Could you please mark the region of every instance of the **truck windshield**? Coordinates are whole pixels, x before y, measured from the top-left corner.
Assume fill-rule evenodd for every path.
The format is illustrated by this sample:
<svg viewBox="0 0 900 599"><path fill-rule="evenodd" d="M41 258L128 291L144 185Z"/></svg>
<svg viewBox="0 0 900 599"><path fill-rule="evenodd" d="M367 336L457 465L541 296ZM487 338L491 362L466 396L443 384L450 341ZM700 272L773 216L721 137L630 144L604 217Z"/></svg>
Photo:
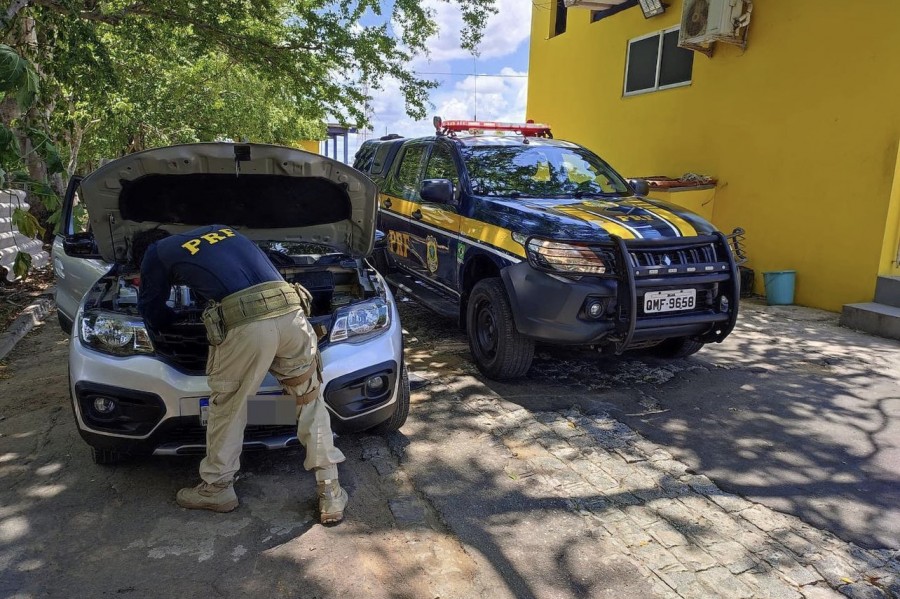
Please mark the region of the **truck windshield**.
<svg viewBox="0 0 900 599"><path fill-rule="evenodd" d="M582 147L524 146L474 146L461 148L474 194L491 196L544 198L549 197L568 197L630 195L631 191L623 179L612 168L591 152Z"/></svg>

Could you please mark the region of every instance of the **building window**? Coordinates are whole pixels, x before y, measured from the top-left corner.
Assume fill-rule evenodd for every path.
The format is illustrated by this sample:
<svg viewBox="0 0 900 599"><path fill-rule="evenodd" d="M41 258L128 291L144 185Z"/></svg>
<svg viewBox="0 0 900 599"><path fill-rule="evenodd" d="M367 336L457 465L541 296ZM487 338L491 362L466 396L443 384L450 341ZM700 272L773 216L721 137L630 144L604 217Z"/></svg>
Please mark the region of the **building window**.
<svg viewBox="0 0 900 599"><path fill-rule="evenodd" d="M689 85L692 77L693 52L678 47L679 26L630 40L628 45L624 91L625 96L633 95L675 87Z"/></svg>
<svg viewBox="0 0 900 599"><path fill-rule="evenodd" d="M638 5L638 0L628 0L621 4L613 6L609 8L601 10L595 10L591 11L591 22L595 22L615 14L624 10Z"/></svg>
<svg viewBox="0 0 900 599"><path fill-rule="evenodd" d="M553 8L551 12L551 27L550 38L564 33L566 31L567 19L567 8L565 5L563 0L555 0L551 5Z"/></svg>

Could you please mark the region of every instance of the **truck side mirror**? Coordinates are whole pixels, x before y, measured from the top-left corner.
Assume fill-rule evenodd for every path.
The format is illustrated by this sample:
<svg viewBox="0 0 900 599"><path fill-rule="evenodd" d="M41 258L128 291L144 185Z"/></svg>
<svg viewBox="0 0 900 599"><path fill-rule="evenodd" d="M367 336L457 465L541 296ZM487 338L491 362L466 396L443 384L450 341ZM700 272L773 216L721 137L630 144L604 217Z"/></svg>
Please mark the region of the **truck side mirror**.
<svg viewBox="0 0 900 599"><path fill-rule="evenodd" d="M453 184L449 179L429 179L422 181L420 189L420 196L425 202L450 205L455 204Z"/></svg>
<svg viewBox="0 0 900 599"><path fill-rule="evenodd" d="M628 182L632 188L635 194L639 196L645 196L649 194L649 185L647 181L643 179L629 179Z"/></svg>

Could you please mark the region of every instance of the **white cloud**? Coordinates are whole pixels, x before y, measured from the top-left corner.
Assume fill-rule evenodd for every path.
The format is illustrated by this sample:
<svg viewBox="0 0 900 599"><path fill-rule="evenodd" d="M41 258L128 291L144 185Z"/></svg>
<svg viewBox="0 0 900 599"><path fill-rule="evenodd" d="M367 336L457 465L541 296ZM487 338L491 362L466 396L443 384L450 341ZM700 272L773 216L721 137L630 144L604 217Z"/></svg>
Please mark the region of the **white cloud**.
<svg viewBox="0 0 900 599"><path fill-rule="evenodd" d="M481 58L500 58L515 53L519 46L529 38L530 31L532 3L526 0L497 0L497 12L488 19L479 51ZM439 34L428 42L429 56L431 62L471 58L471 54L460 47L460 32L464 28L460 10L453 4L435 0L424 0L423 4L435 12L435 19L439 27Z"/></svg>
<svg viewBox="0 0 900 599"><path fill-rule="evenodd" d="M433 134L432 115L439 115L445 119L473 119L521 122L525 116L527 85L527 72L519 72L506 66L497 71L485 72L482 67L477 70L482 76L449 77L443 73L472 72L476 67L471 54L460 47L460 32L463 26L460 11L456 5L438 0L423 0L423 4L433 10L440 30L439 35L428 41L429 56L416 58L411 65L424 79L432 78L441 81L441 86L431 92L427 118L420 121L413 121L406 114L404 101L396 81L388 79L382 82L381 89L371 89L370 113L373 117L373 133L376 138L390 132L409 137ZM493 63L503 64L503 57L514 55L530 36L531 3L524 0L497 0L498 13L489 18L481 46L479 59L492 59ZM354 153L360 141L351 139L350 154Z"/></svg>
<svg viewBox="0 0 900 599"><path fill-rule="evenodd" d="M446 120L457 119L471 119L519 122L524 120L525 114L528 74L506 67L494 76L469 76L452 84L433 91L430 99L432 107L427 118L420 121L413 121L406 114L403 98L397 91L396 82L385 82L384 91L376 91L371 105L375 123L374 134L380 136L386 133L396 133L406 136L417 136L426 135L433 132L432 115L439 115Z"/></svg>

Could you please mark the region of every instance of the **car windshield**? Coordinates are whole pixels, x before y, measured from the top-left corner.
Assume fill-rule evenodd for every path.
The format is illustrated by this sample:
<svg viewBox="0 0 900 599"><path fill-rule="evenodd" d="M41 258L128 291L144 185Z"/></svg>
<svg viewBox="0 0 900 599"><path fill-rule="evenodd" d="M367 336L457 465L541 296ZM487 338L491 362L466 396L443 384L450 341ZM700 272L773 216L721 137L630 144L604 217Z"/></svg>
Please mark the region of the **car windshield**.
<svg viewBox="0 0 900 599"><path fill-rule="evenodd" d="M509 197L568 197L629 195L631 191L623 179L612 168L591 152L583 148L536 145L532 146L475 146L462 149L472 188L474 194Z"/></svg>

